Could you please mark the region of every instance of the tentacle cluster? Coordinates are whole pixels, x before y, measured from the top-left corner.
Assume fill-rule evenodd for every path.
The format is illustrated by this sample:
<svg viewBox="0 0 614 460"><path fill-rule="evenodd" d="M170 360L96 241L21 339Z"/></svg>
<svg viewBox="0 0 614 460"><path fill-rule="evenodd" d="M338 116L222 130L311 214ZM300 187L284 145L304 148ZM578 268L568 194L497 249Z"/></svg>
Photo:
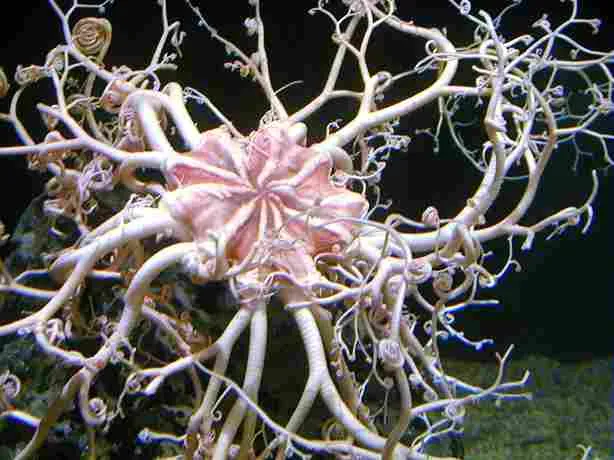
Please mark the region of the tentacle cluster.
<svg viewBox="0 0 614 460"><path fill-rule="evenodd" d="M1 290L27 300L36 307L0 320L0 335L34 339L43 353L70 369L71 375L42 418L18 409L17 401L25 385L9 369L0 371L0 418L21 422L37 430L17 459L31 458L75 399L86 428L91 452L118 417L128 416L135 400L151 396L185 375L181 404L170 406L183 428L144 427L137 439L142 444L169 444L186 459L285 458L307 451L347 458L424 460L433 441L462 431L466 405L485 399L526 399L527 374L517 381L502 380L511 349L498 359L498 375L489 387L478 387L446 373L438 348L441 341L452 337L478 350L492 341L468 337L455 327L455 314L469 307L496 304L478 297L482 289L494 287L510 267L516 267L512 236L525 236L524 249L530 248L535 234L552 225L558 233L586 218L585 231L590 223L597 182L584 205L564 209L532 225L521 223L530 207L555 146L586 135L601 140L607 165L612 163L606 146L612 137L589 128L599 117L612 112L612 54L588 50L569 38L566 28L587 22L577 18L576 0L570 18L555 29L541 20L542 35L504 39L498 30L503 14L495 19L482 11L473 16L470 3L450 1L462 18L476 25L474 43L456 47L442 31L399 19L394 1L342 1L343 16L322 0L312 11L332 20L336 51L323 92L293 113L289 114L271 80L259 0L249 0L255 15L244 22L250 36L257 37L257 53L246 53L211 26L201 10L185 0L200 22L235 58L230 67L252 77L272 107L251 134L244 136L204 94L173 82L163 86L157 72L174 68L177 55L163 50L181 45L180 23L169 23L166 0L159 1L164 32L147 67L136 71L124 66L109 71L102 65L111 43L111 24L103 18L82 18L71 27L73 14L85 7L77 1L66 11L50 0L64 31L65 44L51 50L43 65L18 68L10 109L0 119L13 125L24 145L0 148L0 155L28 155L30 168L50 172L44 209L54 239L48 254L17 275L1 264ZM382 172L395 152L410 148L410 137L396 133L399 118L431 103L438 106L441 119L436 131L425 131L437 140L441 126L448 125L456 146L482 174L482 181L455 216L443 216L434 205L416 212L418 219L391 213L381 222L371 217L389 206L380 202ZM268 342L270 317L279 316L272 298L284 304L307 359L307 378L287 419L274 416L262 396ZM366 55L376 29L426 41L426 57L411 71L396 75L371 72ZM57 104L38 106L49 130L41 142L35 141L15 111L25 90L44 78L52 82ZM335 97L359 101L357 114L345 124L329 122L325 139L309 144L304 121ZM193 294L193 286L223 281L238 305L227 320L208 313ZM580 116L561 106L561 73L580 74L593 101ZM475 149L465 144L460 132L470 126L456 119L465 100L482 102L485 140ZM525 180L525 191L514 208L497 222L487 224L486 214L496 206L507 180ZM404 77L435 70L429 87L385 106L382 100ZM184 104L193 98L207 106L223 125L200 133ZM496 273L487 267L486 243L499 237L509 237L509 258ZM363 85L360 91L337 89L341 68L348 55L354 60ZM304 431L320 397L329 412L319 437ZM241 384L231 378L243 335L249 337ZM468 62L477 76L474 87L454 84L458 68ZM112 367L125 381L121 394L112 395L103 388ZM556 56L555 48L563 40L577 52L572 62ZM8 79L0 68L0 97L10 94ZM89 294L105 283L114 285L96 300Z"/></svg>

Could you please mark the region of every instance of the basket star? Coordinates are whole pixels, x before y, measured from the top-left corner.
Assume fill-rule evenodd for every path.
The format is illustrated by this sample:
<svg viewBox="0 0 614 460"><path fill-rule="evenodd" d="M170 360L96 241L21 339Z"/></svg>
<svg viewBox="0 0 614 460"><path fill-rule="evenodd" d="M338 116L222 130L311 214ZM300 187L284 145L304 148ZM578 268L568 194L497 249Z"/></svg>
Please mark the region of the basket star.
<svg viewBox="0 0 614 460"><path fill-rule="evenodd" d="M240 264L256 254L263 242L275 239L274 248L268 259L268 268L272 271L281 271L301 280L316 274L314 259L317 254L330 250L336 244L348 244L351 240L353 223L346 218L361 218L368 208L368 203L362 195L347 189L344 185L334 183L331 176L333 163L329 154L305 146L303 138L295 141L288 127L271 125L260 129L246 139L233 138L224 127L204 132L199 147L188 153L174 157L168 164L165 172L169 190L162 199L162 207L168 210L174 218L187 225L195 241L205 241L213 237L217 245L222 247L224 258L232 265Z"/></svg>

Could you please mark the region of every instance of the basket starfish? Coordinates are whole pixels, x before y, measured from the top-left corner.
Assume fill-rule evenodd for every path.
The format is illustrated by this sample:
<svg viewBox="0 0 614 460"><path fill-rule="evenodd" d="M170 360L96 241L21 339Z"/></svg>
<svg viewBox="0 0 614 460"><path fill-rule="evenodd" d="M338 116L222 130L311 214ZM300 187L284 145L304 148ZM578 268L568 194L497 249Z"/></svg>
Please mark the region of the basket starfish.
<svg viewBox="0 0 614 460"><path fill-rule="evenodd" d="M288 128L282 125L271 125L256 131L247 139L236 139L223 127L204 132L200 146L191 152L174 158L167 163L166 178L170 191L163 196L162 205L175 218L188 226L197 242L213 239L228 266L252 261L258 253L265 249L262 243L274 240L274 247L268 246L267 268L272 271L282 271L300 280L317 274L313 258L319 253L330 250L336 244L348 244L352 238L352 223L347 218L362 218L369 205L362 195L334 182L331 174L333 163L329 154L304 146L304 130ZM216 264L211 261L208 270L213 270ZM298 130L300 138L294 139Z"/></svg>

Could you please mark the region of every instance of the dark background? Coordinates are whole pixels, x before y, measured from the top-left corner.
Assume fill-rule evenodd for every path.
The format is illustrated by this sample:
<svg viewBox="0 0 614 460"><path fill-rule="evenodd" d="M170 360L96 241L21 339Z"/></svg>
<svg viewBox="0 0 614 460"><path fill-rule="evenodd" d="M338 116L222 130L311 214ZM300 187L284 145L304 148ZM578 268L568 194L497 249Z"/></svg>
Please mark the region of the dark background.
<svg viewBox="0 0 614 460"><path fill-rule="evenodd" d="M480 298L499 298L502 308L487 308L458 315L463 328L471 338L495 337L497 351L515 342L517 354L539 353L554 357L573 359L612 354L614 315L611 301L614 253L611 239L614 228L612 206L608 201L613 189L611 174L600 170L601 189L595 205L595 220L587 236L580 236L579 226L549 241L539 234L530 253L514 253L524 269L519 273L510 272L494 290L482 291ZM330 23L322 16L309 16L307 11L316 1L264 1L263 10L274 85L278 87L295 80L304 81L285 90L282 98L291 112L320 92L333 52ZM407 153L399 153L389 163L383 181L384 195L394 201L393 210L418 219L426 206L436 205L444 217L457 213L481 177L449 143L449 136L443 134L438 154L433 152L433 144L428 136L416 135ZM221 45L211 40L205 30L196 27L197 21L181 1L169 1L171 20L179 19L187 32L179 72L162 74L166 81L174 80L205 92L244 133L255 127L268 106L255 85L222 67L227 58ZM11 78L17 64L40 64L49 50L61 41L60 23L45 0L26 0L11 3L13 11L0 28L0 63ZM119 0L108 9L114 37L106 62L109 66L126 64L139 69L147 64L161 32L160 11L153 0ZM574 173L574 152L566 146L556 151L530 215L522 222L531 223L567 206L580 205L591 190L590 168L603 166L603 162L584 159ZM25 159L3 159L0 164L0 216L10 232L31 199L42 192L44 182L41 176L25 169ZM399 1L402 16L422 25L446 27L454 43L469 43L473 27L443 0L413 2ZM424 42L406 37L389 37L376 33L369 55L373 70L399 71L410 68L424 56ZM228 0L224 2L199 2L210 24L251 52L255 49L255 40L246 36L241 22L253 14L244 0ZM507 38L532 31L531 26L546 11L555 25L570 12L571 3L558 0L527 1L507 15L502 32ZM580 17L601 17L605 23L599 35L592 35L589 28L577 28L579 39L604 51L614 44L614 17L603 9L604 1L594 0L580 2ZM319 115L308 120L311 142L321 139L327 122L340 118L348 120L354 107L346 101L328 105ZM50 104L48 86L40 85L24 98L20 112L32 134L40 141L42 132L33 102L45 96ZM435 111L430 107L404 118L401 132L409 133L435 125ZM511 208L523 188L508 183L500 207L491 217L491 222ZM203 130L217 123L203 107L192 104L189 108ZM426 85L428 78L404 81L401 89L411 95ZM11 127L0 126L0 146L16 143ZM342 84L355 88L358 81L355 67L347 66ZM474 12L481 6L496 15L491 5L505 2L474 2ZM490 246L506 256L505 241ZM8 98L0 101L0 110L8 111ZM497 271L502 259L493 259L492 271ZM491 359L491 352L470 354ZM613 133L612 117L607 121Z"/></svg>

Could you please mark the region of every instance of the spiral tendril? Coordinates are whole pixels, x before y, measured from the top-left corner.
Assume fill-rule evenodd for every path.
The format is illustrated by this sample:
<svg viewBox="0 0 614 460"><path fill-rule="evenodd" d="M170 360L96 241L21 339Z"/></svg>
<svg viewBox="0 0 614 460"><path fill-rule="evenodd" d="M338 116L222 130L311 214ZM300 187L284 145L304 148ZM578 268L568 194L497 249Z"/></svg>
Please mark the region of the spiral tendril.
<svg viewBox="0 0 614 460"><path fill-rule="evenodd" d="M112 33L111 23L107 20L103 18L86 17L79 20L75 25L72 32L72 36L75 45L79 51L88 56L96 55L101 59L106 52L110 44Z"/></svg>

